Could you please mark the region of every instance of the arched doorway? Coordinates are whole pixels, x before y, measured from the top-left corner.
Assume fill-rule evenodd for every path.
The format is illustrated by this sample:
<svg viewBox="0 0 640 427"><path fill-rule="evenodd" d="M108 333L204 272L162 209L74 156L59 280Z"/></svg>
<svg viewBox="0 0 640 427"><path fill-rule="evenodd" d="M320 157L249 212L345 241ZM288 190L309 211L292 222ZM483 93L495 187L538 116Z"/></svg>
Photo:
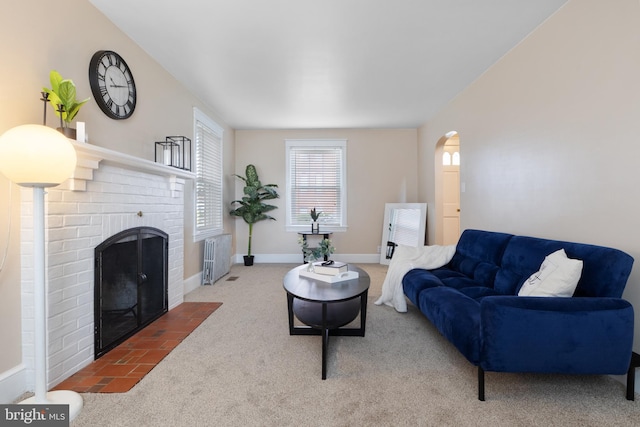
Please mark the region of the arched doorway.
<svg viewBox="0 0 640 427"><path fill-rule="evenodd" d="M436 243L444 245L456 244L460 235L460 140L457 132L450 131L438 141L435 152L435 169L436 173L435 188L437 211Z"/></svg>

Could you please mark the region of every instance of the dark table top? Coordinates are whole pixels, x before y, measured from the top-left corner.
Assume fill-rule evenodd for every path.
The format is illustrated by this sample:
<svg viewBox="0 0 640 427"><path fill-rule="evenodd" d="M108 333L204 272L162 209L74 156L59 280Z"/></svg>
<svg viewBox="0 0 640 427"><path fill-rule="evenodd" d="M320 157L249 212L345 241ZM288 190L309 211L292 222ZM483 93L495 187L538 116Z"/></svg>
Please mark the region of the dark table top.
<svg viewBox="0 0 640 427"><path fill-rule="evenodd" d="M334 283L330 283L306 277L299 277L300 270L307 269L307 264L291 269L285 276L283 280L284 289L290 294L297 298L309 301L320 302L335 302L347 300L357 296L368 290L370 283L370 279L367 273L359 267L349 264L349 270L358 272L359 278Z"/></svg>

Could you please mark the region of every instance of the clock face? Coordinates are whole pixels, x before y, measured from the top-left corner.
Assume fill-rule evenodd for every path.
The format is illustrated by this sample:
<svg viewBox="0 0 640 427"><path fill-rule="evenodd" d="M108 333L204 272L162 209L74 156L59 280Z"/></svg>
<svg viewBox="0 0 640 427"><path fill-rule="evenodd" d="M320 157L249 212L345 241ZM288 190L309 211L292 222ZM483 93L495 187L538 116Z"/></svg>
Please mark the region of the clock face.
<svg viewBox="0 0 640 427"><path fill-rule="evenodd" d="M108 116L114 119L125 119L131 116L135 109L137 97L135 83L131 72L128 66L121 56L112 51L102 50L96 52L91 59L89 69L89 79L92 92L95 100L103 112Z"/></svg>

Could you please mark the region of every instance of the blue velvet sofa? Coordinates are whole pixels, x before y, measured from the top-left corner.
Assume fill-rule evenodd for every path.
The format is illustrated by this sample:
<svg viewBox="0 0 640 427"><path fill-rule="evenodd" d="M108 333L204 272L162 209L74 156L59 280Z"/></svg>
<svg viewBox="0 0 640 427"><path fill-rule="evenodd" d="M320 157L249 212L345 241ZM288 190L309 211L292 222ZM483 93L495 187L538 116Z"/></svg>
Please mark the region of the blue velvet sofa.
<svg viewBox="0 0 640 427"><path fill-rule="evenodd" d="M412 269L402 279L404 294L472 364L478 367L478 399L484 400L484 371L583 374L624 374L628 372L632 353L634 314L631 304L621 298L633 264L633 258L620 250L605 247L477 230L465 230L457 244L454 256L446 266L434 270ZM546 256L563 247L568 258L583 260L582 274L572 298L518 296L519 289L532 274L537 272Z"/></svg>

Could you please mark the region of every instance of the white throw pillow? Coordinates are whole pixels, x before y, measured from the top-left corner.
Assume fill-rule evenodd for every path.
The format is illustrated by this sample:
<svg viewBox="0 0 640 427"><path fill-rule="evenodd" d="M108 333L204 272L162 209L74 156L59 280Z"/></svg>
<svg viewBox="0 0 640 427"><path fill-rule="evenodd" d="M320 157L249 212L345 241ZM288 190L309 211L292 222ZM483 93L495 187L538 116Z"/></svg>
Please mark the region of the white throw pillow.
<svg viewBox="0 0 640 427"><path fill-rule="evenodd" d="M572 296L580 279L583 266L583 260L571 259L567 257L564 249L561 249L545 257L539 271L530 276L525 282L518 293L519 296L539 296L570 297Z"/></svg>

